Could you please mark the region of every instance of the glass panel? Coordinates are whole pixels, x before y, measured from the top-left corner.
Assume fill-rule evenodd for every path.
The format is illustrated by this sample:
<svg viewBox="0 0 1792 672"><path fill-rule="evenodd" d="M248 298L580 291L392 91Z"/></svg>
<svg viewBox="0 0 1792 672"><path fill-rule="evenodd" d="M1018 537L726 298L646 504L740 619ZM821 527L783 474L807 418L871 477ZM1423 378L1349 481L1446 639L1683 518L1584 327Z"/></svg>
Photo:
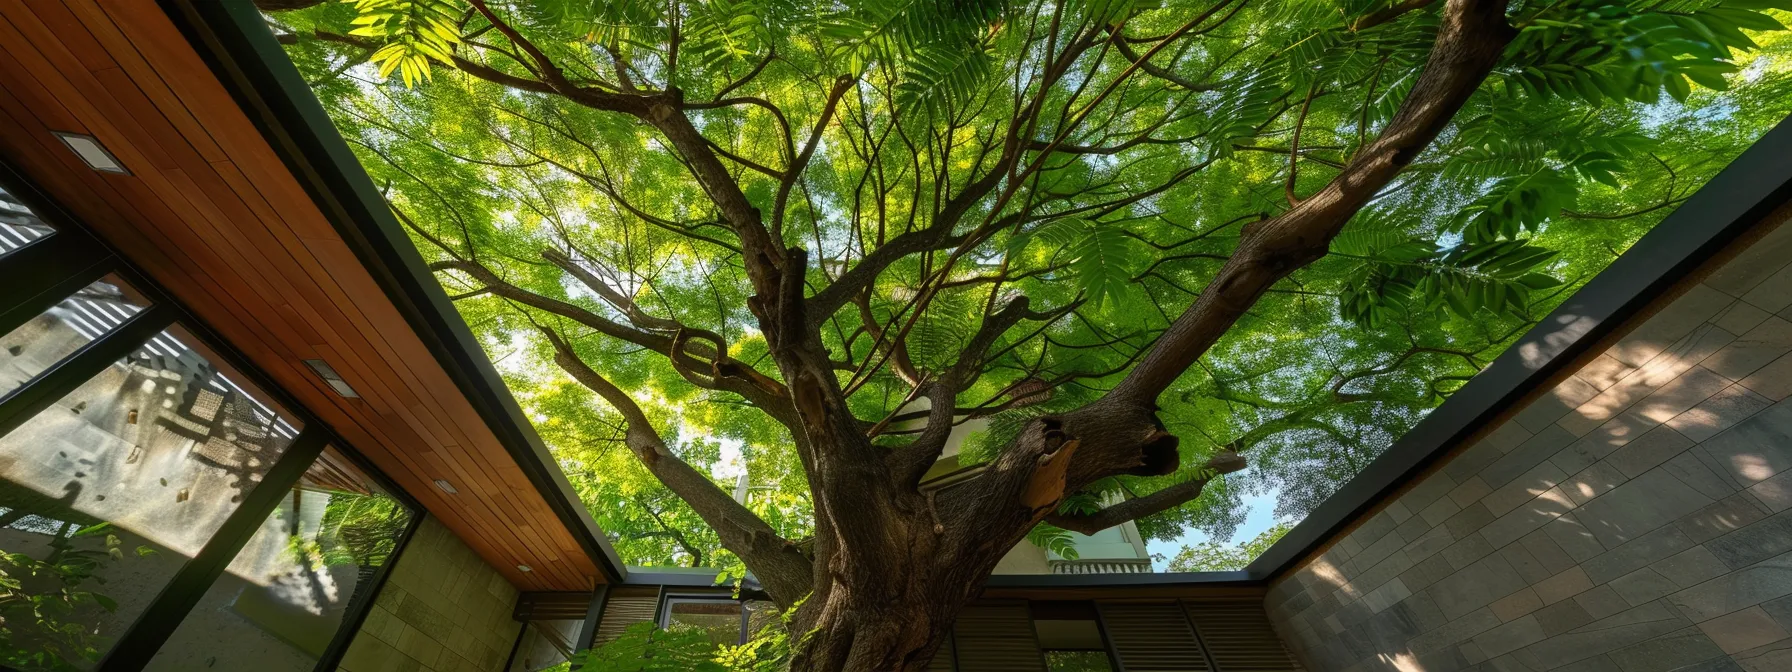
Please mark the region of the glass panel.
<svg viewBox="0 0 1792 672"><path fill-rule="evenodd" d="M0 186L0 258L52 233L54 229L40 219L27 207Z"/></svg>
<svg viewBox="0 0 1792 672"><path fill-rule="evenodd" d="M61 400L0 439L0 569L12 580L0 586L0 664L27 671L89 669L153 600L180 567L204 545L298 432L275 407L178 327L172 327L133 354L110 366Z"/></svg>
<svg viewBox="0 0 1792 672"><path fill-rule="evenodd" d="M747 600L742 603L746 611L747 627L747 639L758 638L767 627L781 626L781 613L773 602L760 600Z"/></svg>
<svg viewBox="0 0 1792 672"><path fill-rule="evenodd" d="M114 330L150 303L112 274L84 288L0 338L0 397L4 397L99 337Z"/></svg>
<svg viewBox="0 0 1792 672"><path fill-rule="evenodd" d="M571 668L568 663L573 650L573 643L577 638L583 624L582 620L547 620L526 622L515 656L506 672L556 672Z"/></svg>
<svg viewBox="0 0 1792 672"><path fill-rule="evenodd" d="M348 611L368 594L376 571L390 560L412 513L333 447L327 448L207 592L145 669L171 672L202 669L295 672L312 670L338 631Z"/></svg>
<svg viewBox="0 0 1792 672"><path fill-rule="evenodd" d="M1107 654L1102 651L1045 651L1048 671L1053 672L1108 672L1112 670Z"/></svg>
<svg viewBox="0 0 1792 672"><path fill-rule="evenodd" d="M716 600L685 600L675 599L668 601L668 624L672 626L682 625L700 628L708 632L711 640L718 644L734 645L740 643L743 620L743 611L740 602Z"/></svg>

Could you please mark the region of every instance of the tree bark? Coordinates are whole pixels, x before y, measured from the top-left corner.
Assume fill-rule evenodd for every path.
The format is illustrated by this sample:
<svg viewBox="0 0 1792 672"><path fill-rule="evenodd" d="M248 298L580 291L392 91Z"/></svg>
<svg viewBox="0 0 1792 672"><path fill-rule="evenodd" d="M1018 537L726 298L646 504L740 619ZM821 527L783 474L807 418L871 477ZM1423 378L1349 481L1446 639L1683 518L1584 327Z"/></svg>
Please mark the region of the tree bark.
<svg viewBox="0 0 1792 672"><path fill-rule="evenodd" d="M1041 521L1055 515L1065 496L1099 479L1120 475L1165 475L1179 469L1178 441L1158 418L1156 400L1273 285L1326 254L1330 242L1353 216L1426 148L1482 83L1515 33L1505 20L1506 0L1447 0L1433 50L1406 100L1376 140L1361 149L1330 183L1277 217L1245 225L1236 250L1209 284L1107 396L1083 408L1034 420L975 478L938 491L922 491L915 483L948 433L959 388L975 366L933 373L929 430L904 454L873 446L850 409L819 332L819 324L875 282L884 268L909 254L951 246L959 222L989 199L998 213L1030 169L1018 172L1028 151L1042 164L1068 135L1031 150L1032 120L1044 107L1045 92L1094 41L1094 33L1079 38L1046 68L1038 97L1016 112L993 167L941 204L930 226L905 233L869 253L830 285L805 298L808 251L785 247L690 117L680 90L619 92L575 83L481 0L468 1L535 65L539 80L510 75L456 56L454 67L496 84L636 117L660 131L736 236L753 294L748 306L757 318L781 378L724 374L725 343L713 342L715 377L790 427L812 490L816 535L809 551L779 537L771 527L670 451L633 399L588 366L556 332L543 328L563 369L618 409L627 421L626 443L641 462L704 519L782 606L802 603L792 621L793 670L923 670L999 560ZM685 348L686 331L645 313L595 280L591 287L624 312L632 327L509 285L475 262L443 262L485 284L490 292L669 356L682 373L703 362ZM1088 533L1185 503L1199 494L1207 478L1242 466L1236 455L1222 454L1209 463L1212 473L1094 515L1055 517L1064 526ZM1022 299L987 319L965 356L973 363L1009 326L1030 316ZM781 205L850 82L836 80L820 123L790 167L776 201ZM1357 22L1357 30L1425 7L1434 0L1409 0ZM1158 48L1125 57L1137 68L1149 68ZM578 278L583 269L562 254L547 259Z"/></svg>
<svg viewBox="0 0 1792 672"><path fill-rule="evenodd" d="M959 609L980 590L994 564L1038 522L1055 513L1064 496L1095 480L1119 474L1156 475L1172 473L1179 467L1178 439L1166 432L1157 415L1156 399L1275 283L1323 256L1344 224L1433 140L1484 80L1515 33L1505 21L1505 3L1498 0L1449 0L1433 50L1411 93L1378 139L1363 149L1334 180L1278 217L1247 226L1236 252L1195 302L1153 346L1142 362L1105 398L1081 409L1033 421L976 479L923 499L897 490L876 513L828 506L834 529L853 528L859 534L837 542L838 553L817 569L816 592L798 614L797 651L792 670L922 670L950 629ZM1190 500L1201 491L1197 484L1173 486L1165 496L1144 498L1115 515L1059 519L1088 533ZM843 491L856 492L863 483L821 475L815 483L818 515ZM1235 456L1220 455L1214 470L1236 470Z"/></svg>

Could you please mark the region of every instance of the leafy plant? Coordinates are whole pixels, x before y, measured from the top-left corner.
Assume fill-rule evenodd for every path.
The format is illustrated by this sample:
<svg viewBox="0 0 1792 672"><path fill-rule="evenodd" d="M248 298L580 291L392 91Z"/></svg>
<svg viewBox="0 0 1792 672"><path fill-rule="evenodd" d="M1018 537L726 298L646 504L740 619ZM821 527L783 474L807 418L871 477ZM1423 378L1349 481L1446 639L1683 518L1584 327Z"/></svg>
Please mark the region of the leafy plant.
<svg viewBox="0 0 1792 672"><path fill-rule="evenodd" d="M1654 103L1663 90L1678 101L1686 101L1694 84L1719 90L1729 87L1725 76L1738 71L1731 59L1734 51L1759 47L1743 30L1783 30L1778 20L1758 10L1792 8L1785 0L1736 0L1689 12L1639 12L1622 3L1608 0L1581 0L1550 4L1530 16L1509 48L1509 61L1515 71L1507 75L1508 90L1523 89L1527 95L1577 97L1590 103L1629 100Z"/></svg>
<svg viewBox="0 0 1792 672"><path fill-rule="evenodd" d="M1362 259L1358 278L1341 289L1340 313L1367 328L1377 328L1411 309L1446 309L1463 319L1475 319L1478 313L1506 314L1523 318L1531 312L1532 292L1561 286L1562 280L1542 272L1557 253L1522 240L1463 243L1449 249L1424 240L1402 239L1394 232L1384 230L1343 233L1334 242L1334 252Z"/></svg>
<svg viewBox="0 0 1792 672"><path fill-rule="evenodd" d="M361 495L350 493L332 493L319 524L317 539L320 553L326 566L351 565L366 567L383 566L389 559L410 520L410 512L395 499L382 495Z"/></svg>
<svg viewBox="0 0 1792 672"><path fill-rule="evenodd" d="M378 39L382 45L368 58L378 65L380 77L387 77L397 70L407 88L432 79L430 61L452 64L452 52L461 39L459 25L460 17L453 0L342 0L353 3L358 14L353 22L355 26L348 34Z"/></svg>
<svg viewBox="0 0 1792 672"><path fill-rule="evenodd" d="M774 602L797 609L795 650L851 645L844 618L879 619L925 647L927 618L974 581L936 568L993 565L1008 544L1132 521L1148 539L1172 540L1193 529L1229 539L1247 493L1274 493L1279 518L1296 519L1344 483L1787 112L1792 45L1769 3L1727 0L1509 2L974 0L968 2L755 0L468 2L451 63L427 59L439 80L406 80L367 55L397 38L356 35L344 4L273 14L270 21L427 261L628 563L725 566L730 582L751 572ZM854 587L902 580L940 590L823 590L845 558L887 560ZM938 556L925 564L908 552L924 542Z"/></svg>
<svg viewBox="0 0 1792 672"><path fill-rule="evenodd" d="M91 624L103 614L117 611L117 601L90 588L89 584L105 584L101 571L107 564L126 558L120 538L111 533L108 522L85 527L67 537L57 536L47 559L39 560L23 553L0 553L0 663L21 670L58 672L85 669L98 659L108 639L96 633ZM74 548L74 539L101 539L101 548ZM139 557L154 554L153 549L139 546L134 553Z"/></svg>
<svg viewBox="0 0 1792 672"><path fill-rule="evenodd" d="M1077 560L1079 556L1075 543L1069 531L1058 528L1047 523L1039 523L1025 536L1028 542L1068 560Z"/></svg>
<svg viewBox="0 0 1792 672"><path fill-rule="evenodd" d="M630 624L618 638L599 647L575 654L575 663L580 669L595 672L728 672L728 668L714 660L717 648L703 629L691 627L658 628L651 622Z"/></svg>

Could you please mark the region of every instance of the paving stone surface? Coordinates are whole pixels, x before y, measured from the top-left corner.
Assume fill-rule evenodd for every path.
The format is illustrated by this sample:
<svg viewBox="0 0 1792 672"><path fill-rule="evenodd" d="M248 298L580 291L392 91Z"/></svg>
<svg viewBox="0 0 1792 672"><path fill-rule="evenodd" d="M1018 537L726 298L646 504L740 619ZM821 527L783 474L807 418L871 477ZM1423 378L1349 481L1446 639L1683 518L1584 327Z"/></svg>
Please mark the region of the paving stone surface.
<svg viewBox="0 0 1792 672"><path fill-rule="evenodd" d="M1268 592L1266 608L1292 650L1310 672L1390 670L1437 672L1792 672L1792 225L1781 225L1628 330L1603 351L1436 467L1305 566L1282 577Z"/></svg>

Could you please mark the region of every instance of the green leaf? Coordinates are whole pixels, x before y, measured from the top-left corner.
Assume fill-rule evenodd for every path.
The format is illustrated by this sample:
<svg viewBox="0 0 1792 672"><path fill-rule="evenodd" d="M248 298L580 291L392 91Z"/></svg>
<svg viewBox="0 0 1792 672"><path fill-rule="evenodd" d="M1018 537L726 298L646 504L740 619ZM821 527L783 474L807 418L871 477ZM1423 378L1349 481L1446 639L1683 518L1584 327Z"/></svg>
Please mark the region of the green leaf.
<svg viewBox="0 0 1792 672"><path fill-rule="evenodd" d="M990 73L993 61L988 51L976 44L959 45L930 45L921 48L906 60L907 70L904 74L904 81L897 85L896 102L899 108L943 115L949 102L971 98Z"/></svg>
<svg viewBox="0 0 1792 672"><path fill-rule="evenodd" d="M1122 229L1115 225L1095 223L1086 228L1082 237L1069 249L1072 256L1070 267L1080 287L1094 305L1100 306L1118 300L1124 296L1132 279L1136 256L1136 252L1131 240Z"/></svg>
<svg viewBox="0 0 1792 672"><path fill-rule="evenodd" d="M1077 560L1080 556L1070 532L1042 522L1037 524L1027 535L1027 541L1067 560Z"/></svg>
<svg viewBox="0 0 1792 672"><path fill-rule="evenodd" d="M1502 179L1485 193L1460 211L1447 226L1447 230L1462 233L1465 239L1472 242L1486 242L1513 238L1522 230L1536 231L1546 221L1574 203L1578 195L1578 183L1555 168L1544 168L1524 177Z"/></svg>

